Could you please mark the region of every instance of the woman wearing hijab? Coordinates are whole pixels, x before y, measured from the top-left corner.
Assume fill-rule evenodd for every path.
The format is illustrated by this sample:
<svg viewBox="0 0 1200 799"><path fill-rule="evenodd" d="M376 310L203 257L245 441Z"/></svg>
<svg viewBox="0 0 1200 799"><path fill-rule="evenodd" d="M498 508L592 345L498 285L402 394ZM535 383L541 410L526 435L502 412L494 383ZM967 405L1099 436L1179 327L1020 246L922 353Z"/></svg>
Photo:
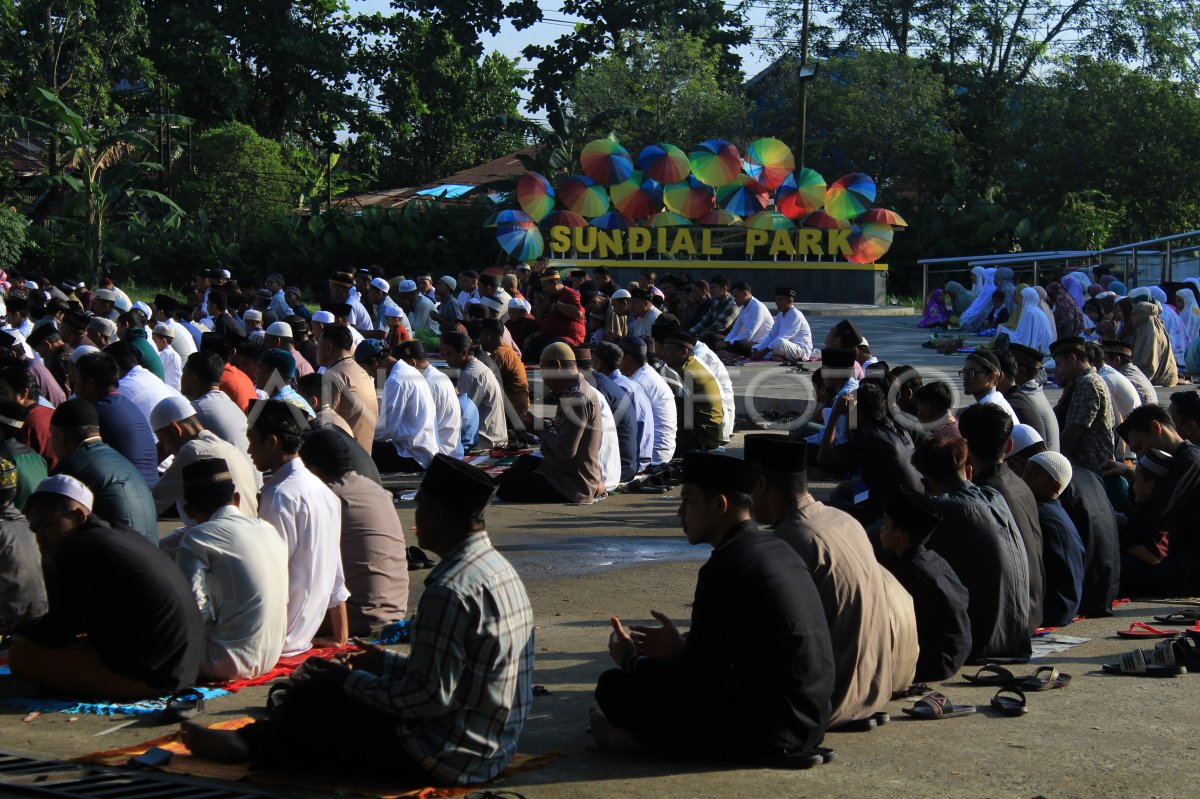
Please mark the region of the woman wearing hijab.
<svg viewBox="0 0 1200 799"><path fill-rule="evenodd" d="M1061 283L1056 282L1049 284L1048 293L1053 301L1053 311L1055 323L1059 338L1065 338L1083 335L1087 327L1084 316L1079 305L1075 301L1073 297Z"/></svg>
<svg viewBox="0 0 1200 799"><path fill-rule="evenodd" d="M1133 304L1130 318L1123 327L1122 338L1133 347L1133 361L1155 387L1174 387L1178 382L1178 369L1171 345L1170 338L1162 321L1159 308L1151 301L1140 301Z"/></svg>
<svg viewBox="0 0 1200 799"><path fill-rule="evenodd" d="M1005 325L1000 327L999 332L1008 334L1010 345L1017 344L1031 348L1043 353L1049 352L1050 344L1056 339L1045 314L1042 313L1039 307L1040 300L1037 291L1031 287L1025 287L1019 296L1019 301L1022 307L1019 323L1015 329Z"/></svg>
<svg viewBox="0 0 1200 799"><path fill-rule="evenodd" d="M954 316L961 317L967 310L975 300L976 295L957 281L951 281L947 283L945 291L950 297L951 303L951 309Z"/></svg>
<svg viewBox="0 0 1200 799"><path fill-rule="evenodd" d="M1190 338L1193 342L1200 337L1200 305L1197 301L1197 293L1200 289L1193 289L1191 286L1179 289L1175 292L1176 304L1179 315Z"/></svg>
<svg viewBox="0 0 1200 799"><path fill-rule="evenodd" d="M1119 296L1127 296L1129 292L1124 283L1118 280L1115 280L1109 283L1108 290Z"/></svg>
<svg viewBox="0 0 1200 799"><path fill-rule="evenodd" d="M1062 276L1060 283L1067 291L1078 307L1082 307L1086 299L1085 292L1091 281L1079 272L1068 272Z"/></svg>
<svg viewBox="0 0 1200 799"><path fill-rule="evenodd" d="M994 280L995 282L995 290L1003 292L1004 296L1003 304L1005 308L1009 313L1011 319L1016 303L1017 290L1013 269L1006 267L1000 267L995 270Z"/></svg>
<svg viewBox="0 0 1200 799"><path fill-rule="evenodd" d="M1040 286L1033 286L1039 297L1039 309L1046 318L1053 337L1052 340L1057 340L1058 336L1057 331L1057 326L1050 303L1047 290Z"/></svg>
<svg viewBox="0 0 1200 799"><path fill-rule="evenodd" d="M1190 341L1185 328L1173 308L1168 309L1166 302L1166 293L1158 286L1152 286L1148 288L1137 288L1131 294L1131 298L1138 300L1148 300L1158 307L1160 318L1167 332L1177 364L1185 362L1187 348Z"/></svg>
<svg viewBox="0 0 1200 799"><path fill-rule="evenodd" d="M951 314L945 303L944 296L945 292L941 289L935 289L925 307L923 318L918 324L920 328L945 327L949 322Z"/></svg>
<svg viewBox="0 0 1200 799"><path fill-rule="evenodd" d="M983 327L992 308L992 296L995 289L992 277L991 271L977 265L972 270L975 298L967 311L960 315L960 326L962 330L971 333L976 333Z"/></svg>

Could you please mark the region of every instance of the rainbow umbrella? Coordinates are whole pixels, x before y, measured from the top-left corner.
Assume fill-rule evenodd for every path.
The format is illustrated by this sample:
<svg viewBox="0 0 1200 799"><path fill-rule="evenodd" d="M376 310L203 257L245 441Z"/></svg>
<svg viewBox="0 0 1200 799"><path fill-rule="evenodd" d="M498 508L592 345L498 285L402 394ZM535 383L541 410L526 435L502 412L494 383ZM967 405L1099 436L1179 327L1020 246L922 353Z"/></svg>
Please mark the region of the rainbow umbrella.
<svg viewBox="0 0 1200 799"><path fill-rule="evenodd" d="M722 186L733 182L735 176L741 172L741 157L735 145L723 139L710 139L700 144L690 155L690 166L695 177L705 184L712 186Z"/></svg>
<svg viewBox="0 0 1200 799"><path fill-rule="evenodd" d="M851 226L849 222L832 216L823 210L817 210L804 217L800 224L800 227L807 228L832 229L850 229Z"/></svg>
<svg viewBox="0 0 1200 799"><path fill-rule="evenodd" d="M638 164L647 177L661 184L668 184L680 182L688 176L691 169L688 157L684 152L674 145L666 143L657 143L646 146L638 155Z"/></svg>
<svg viewBox="0 0 1200 799"><path fill-rule="evenodd" d="M572 228L589 226L588 220L579 214L568 210L559 210L548 215L542 222L545 226L552 227L559 226Z"/></svg>
<svg viewBox="0 0 1200 799"><path fill-rule="evenodd" d="M759 138L748 147L746 157L749 166L747 170L750 175L770 190L777 189L785 179L792 175L795 165L795 161L792 152L788 146L777 138Z"/></svg>
<svg viewBox="0 0 1200 799"><path fill-rule="evenodd" d="M839 219L848 220L858 216L867 210L876 197L876 187L874 181L865 173L850 173L837 179L827 190L824 205L826 212Z"/></svg>
<svg viewBox="0 0 1200 799"><path fill-rule="evenodd" d="M534 221L531 216L523 211L514 209L506 209L497 213L495 217L495 225L498 226L508 224L519 224L523 225Z"/></svg>
<svg viewBox="0 0 1200 799"><path fill-rule="evenodd" d="M827 188L825 180L819 173L809 168L804 168L785 178L776 191L775 205L777 211L794 220L821 208L824 202Z"/></svg>
<svg viewBox="0 0 1200 799"><path fill-rule="evenodd" d="M779 213L770 211L761 211L743 220L742 226L749 229L770 230L788 230L795 229L795 225L791 220Z"/></svg>
<svg viewBox="0 0 1200 799"><path fill-rule="evenodd" d="M557 188L557 195L562 204L569 210L588 218L604 214L609 208L609 197L604 188L596 183L592 178L583 176L570 176L560 179Z"/></svg>
<svg viewBox="0 0 1200 799"><path fill-rule="evenodd" d="M612 203L620 212L631 218L642 218L660 211L663 205L662 186L654 180L644 179L642 173L635 171L628 180L612 186L609 191Z"/></svg>
<svg viewBox="0 0 1200 799"><path fill-rule="evenodd" d="M853 251L851 255L847 256L847 260L856 263L874 263L888 251L893 241L894 230L890 224L868 222L854 227L855 231L849 238L849 243Z"/></svg>
<svg viewBox="0 0 1200 799"><path fill-rule="evenodd" d="M717 199L720 207L730 212L743 216L748 216L759 212L766 208L770 198L769 191L755 179L747 175L739 174L727 185L717 188Z"/></svg>
<svg viewBox="0 0 1200 799"><path fill-rule="evenodd" d="M580 164L585 174L598 183L608 186L628 180L633 172L633 164L629 153L617 142L607 138L592 141L585 145L580 156Z"/></svg>
<svg viewBox="0 0 1200 799"><path fill-rule="evenodd" d="M510 257L522 261L534 260L541 256L544 249L544 242L541 234L533 220L526 217L526 221L516 221L497 224L497 239L500 245Z"/></svg>
<svg viewBox="0 0 1200 799"><path fill-rule="evenodd" d="M618 211L608 211L608 212L590 219L589 223L591 226L607 230L626 230L633 225L632 220L622 214Z"/></svg>
<svg viewBox="0 0 1200 799"><path fill-rule="evenodd" d="M878 208L874 208L868 210L855 219L858 224L872 223L885 224L895 228L904 228L908 227L908 223L897 213L888 209Z"/></svg>
<svg viewBox="0 0 1200 799"><path fill-rule="evenodd" d="M696 220L697 224L707 226L735 226L740 225L742 221L741 217L726 210L717 208L710 211Z"/></svg>
<svg viewBox="0 0 1200 799"><path fill-rule="evenodd" d="M666 186L664 190L664 199L667 209L691 219L695 219L709 212L713 207L715 199L715 194L713 189L701 182L692 175L684 181Z"/></svg>
<svg viewBox="0 0 1200 799"><path fill-rule="evenodd" d="M554 190L548 180L538 172L526 172L517 180L517 199L521 207L535 222L539 222L543 219L553 210L555 202Z"/></svg>
<svg viewBox="0 0 1200 799"><path fill-rule="evenodd" d="M676 213L667 211L663 211L653 215L647 220L647 224L651 227L664 227L689 226L693 223L688 218Z"/></svg>

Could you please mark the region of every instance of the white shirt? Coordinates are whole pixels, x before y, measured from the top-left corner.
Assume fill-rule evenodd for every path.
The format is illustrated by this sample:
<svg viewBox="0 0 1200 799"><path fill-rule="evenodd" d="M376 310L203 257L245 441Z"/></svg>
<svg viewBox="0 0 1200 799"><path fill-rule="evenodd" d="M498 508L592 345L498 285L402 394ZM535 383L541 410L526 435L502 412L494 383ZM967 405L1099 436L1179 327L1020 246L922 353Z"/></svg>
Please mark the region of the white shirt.
<svg viewBox="0 0 1200 799"><path fill-rule="evenodd" d="M647 364L638 369L630 378L642 387L650 401L653 412L654 424L654 446L651 463L655 465L670 461L674 455L677 426L677 410L672 390L661 376Z"/></svg>
<svg viewBox="0 0 1200 799"><path fill-rule="evenodd" d="M696 360L708 371L712 374L719 387L723 409L723 436L726 441L731 440L734 430L736 410L735 397L731 379L725 366L713 350L701 341L697 341L693 353Z"/></svg>
<svg viewBox="0 0 1200 799"><path fill-rule="evenodd" d="M642 317L637 317L630 314L628 318L628 335L645 338L652 336L652 325L662 313L659 309L651 305L646 313Z"/></svg>
<svg viewBox="0 0 1200 799"><path fill-rule="evenodd" d="M436 304L425 296L418 293L415 298L413 308L408 317L414 331L423 330L437 334L441 333L438 322L430 318L430 314L436 310Z"/></svg>
<svg viewBox="0 0 1200 799"><path fill-rule="evenodd" d="M440 451L436 428L436 408L429 382L422 373L403 361L397 361L386 380L374 435L375 441L390 441L400 456L414 459L422 468L427 468L435 455Z"/></svg>
<svg viewBox="0 0 1200 799"><path fill-rule="evenodd" d="M350 313L348 319L351 328L361 331L369 331L373 329L373 325L370 317L364 306L356 299L352 297L346 301L350 308Z"/></svg>
<svg viewBox="0 0 1200 799"><path fill-rule="evenodd" d="M184 484L182 472L185 466L201 459L216 458L224 460L227 464L240 500L238 506L242 513L251 517L258 517L257 495L261 481L248 456L237 449L234 445L208 430L202 430L195 439L184 444L172 460L171 466L164 472L152 491L157 511L161 512L174 504L184 525L196 524L194 520L184 512Z"/></svg>
<svg viewBox="0 0 1200 799"><path fill-rule="evenodd" d="M618 369L608 375L617 385L627 390L632 398L632 409L635 415L638 432L638 473L652 462L654 451L654 412L648 396L642 386L622 374ZM626 406L627 412L631 406Z"/></svg>
<svg viewBox="0 0 1200 799"><path fill-rule="evenodd" d="M478 446L483 450L507 443L507 429L505 411L506 398L499 382L491 370L477 359L473 357L462 370L458 378L457 387L458 391L468 396L476 406L480 415L480 425Z"/></svg>
<svg viewBox="0 0 1200 799"><path fill-rule="evenodd" d="M182 363L179 355L171 346L167 346L157 352L158 353L164 373L163 382L173 389L178 390L180 386Z"/></svg>
<svg viewBox="0 0 1200 799"><path fill-rule="evenodd" d="M753 349L770 350L777 341L789 341L798 346L807 358L812 352L813 346L811 330L804 315L794 305L786 312L776 313L769 334L756 345Z"/></svg>
<svg viewBox="0 0 1200 799"><path fill-rule="evenodd" d="M731 343L744 340L757 344L770 334L773 322L769 312L765 304L756 298L752 297L741 309L724 341Z"/></svg>
<svg viewBox="0 0 1200 799"><path fill-rule="evenodd" d="M136 365L119 381L118 391L133 403L149 422L150 415L154 407L163 399L174 396L182 397L179 391L170 387L152 373L140 365Z"/></svg>
<svg viewBox="0 0 1200 799"><path fill-rule="evenodd" d="M258 677L273 668L283 652L288 619L288 551L277 531L266 522L243 515L230 505L218 510L208 521L185 530L175 554L175 561L188 581L204 622L205 634L205 652L200 669L200 676L211 681Z"/></svg>
<svg viewBox="0 0 1200 799"><path fill-rule="evenodd" d="M595 393L599 401L601 414L602 434L600 442L599 455L601 470L601 475L606 491L612 491L621 483L621 463L617 431L614 415L605 397L598 390Z"/></svg>
<svg viewBox="0 0 1200 799"><path fill-rule="evenodd" d="M229 396L219 389L214 389L192 401L192 405L204 427L221 439L228 442L241 452L248 455L247 416Z"/></svg>
<svg viewBox="0 0 1200 799"><path fill-rule="evenodd" d="M979 403L988 403L995 404L1005 409L1011 418L1014 425L1019 424L1019 420L1011 406L1000 392L993 388L990 392L978 400Z"/></svg>
<svg viewBox="0 0 1200 799"><path fill-rule="evenodd" d="M197 351L197 345L191 334L190 330L175 319L171 319L168 323L172 329L174 336L171 341L171 346L178 355L180 359L181 363L185 363L188 357Z"/></svg>
<svg viewBox="0 0 1200 799"><path fill-rule="evenodd" d="M295 457L286 463L267 480L261 495L260 517L276 529L286 545L288 562L287 626L282 656L292 656L308 650L329 609L335 608L351 596L345 587L340 549L341 513L338 498Z"/></svg>
<svg viewBox="0 0 1200 799"><path fill-rule="evenodd" d="M462 425L461 408L454 385L447 376L431 365L427 365L422 372L428 382L434 402L438 451L448 456L461 459L463 455L461 444L461 429Z"/></svg>
<svg viewBox="0 0 1200 799"><path fill-rule="evenodd" d="M1113 402L1114 408L1118 416L1116 421L1120 423L1135 409L1141 406L1141 400L1133 383L1124 375L1107 364L1097 370L1097 372L1107 385Z"/></svg>

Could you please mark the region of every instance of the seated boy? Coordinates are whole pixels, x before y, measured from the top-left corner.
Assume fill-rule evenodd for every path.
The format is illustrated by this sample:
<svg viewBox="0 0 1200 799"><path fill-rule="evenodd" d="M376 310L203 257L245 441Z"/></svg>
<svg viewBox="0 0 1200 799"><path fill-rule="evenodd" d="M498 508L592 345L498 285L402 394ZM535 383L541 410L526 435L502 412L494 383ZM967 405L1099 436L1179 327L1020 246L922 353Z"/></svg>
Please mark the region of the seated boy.
<svg viewBox="0 0 1200 799"><path fill-rule="evenodd" d="M1043 541L1043 559L1045 574L1042 624L1046 626L1064 626L1071 623L1077 614L1081 600L1084 569L1084 549L1082 540L1072 520L1059 501L1059 497L1071 481L1073 469L1069 460L1059 453L1045 451L1032 455L1025 465L1023 477L1037 500L1039 522Z"/></svg>

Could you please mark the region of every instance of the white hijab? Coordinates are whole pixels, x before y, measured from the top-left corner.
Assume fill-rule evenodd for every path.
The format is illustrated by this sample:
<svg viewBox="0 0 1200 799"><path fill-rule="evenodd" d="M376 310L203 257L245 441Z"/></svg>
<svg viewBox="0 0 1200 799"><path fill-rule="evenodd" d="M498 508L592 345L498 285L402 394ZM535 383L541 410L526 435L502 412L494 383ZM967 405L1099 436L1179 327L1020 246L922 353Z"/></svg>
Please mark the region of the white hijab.
<svg viewBox="0 0 1200 799"><path fill-rule="evenodd" d="M1050 344L1054 341L1055 335L1046 315L1040 311L1040 296L1034 287L1026 287L1020 292L1021 303L1023 309L1016 330L1002 325L999 331L1009 334L1010 344L1018 344L1032 348L1043 353L1049 352Z"/></svg>
<svg viewBox="0 0 1200 799"><path fill-rule="evenodd" d="M1186 289L1181 289L1176 292L1176 297L1183 300L1184 306L1179 315L1190 338L1194 340L1200 335L1200 307L1197 303L1196 294ZM1195 290L1200 292L1200 287Z"/></svg>
<svg viewBox="0 0 1200 799"><path fill-rule="evenodd" d="M974 333L981 329L992 305L992 295L995 290L993 276L994 270L990 270L980 266L972 267L973 283L972 289L976 292L976 297L969 308L960 317L960 327L967 332Z"/></svg>

